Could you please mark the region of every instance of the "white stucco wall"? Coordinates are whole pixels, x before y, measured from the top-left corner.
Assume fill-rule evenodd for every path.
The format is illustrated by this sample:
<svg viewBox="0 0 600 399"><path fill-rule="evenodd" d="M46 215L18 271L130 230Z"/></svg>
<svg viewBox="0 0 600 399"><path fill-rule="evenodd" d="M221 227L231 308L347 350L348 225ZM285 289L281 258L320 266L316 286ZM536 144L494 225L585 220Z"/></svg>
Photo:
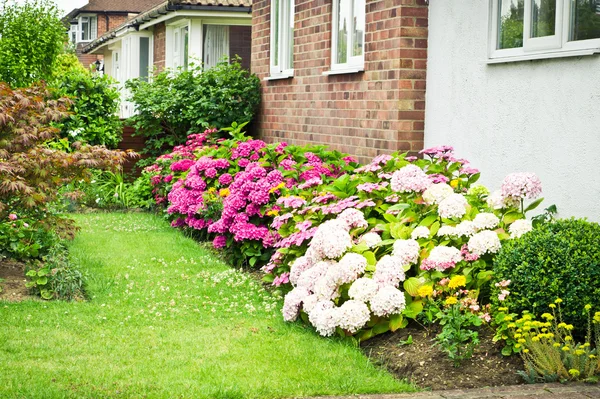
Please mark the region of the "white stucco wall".
<svg viewBox="0 0 600 399"><path fill-rule="evenodd" d="M542 180L545 200L543 205L557 204L560 217L587 217L591 220L600 221L600 55L486 65L488 33L488 0L431 0L429 8L429 34L425 134L425 147L446 144L454 146L458 157L467 159L483 173L480 182L496 190L507 173L522 171L535 172Z"/></svg>

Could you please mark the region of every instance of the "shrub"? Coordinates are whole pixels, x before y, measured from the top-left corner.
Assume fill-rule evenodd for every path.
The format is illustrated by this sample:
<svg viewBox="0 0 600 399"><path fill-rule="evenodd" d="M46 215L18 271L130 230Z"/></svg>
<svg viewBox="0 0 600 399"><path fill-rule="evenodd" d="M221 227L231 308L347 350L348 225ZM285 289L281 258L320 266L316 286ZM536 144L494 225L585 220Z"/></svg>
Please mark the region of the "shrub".
<svg viewBox="0 0 600 399"><path fill-rule="evenodd" d="M72 143L77 141L93 145L104 145L110 148L116 148L122 137L122 124L117 114L119 106L120 93L114 82L109 76L91 72L83 68L75 56L71 55L64 55L59 58L60 66L60 71L50 84L56 89L56 98L67 97L72 98L71 114L57 125L61 130L61 136L68 139Z"/></svg>
<svg viewBox="0 0 600 399"><path fill-rule="evenodd" d="M583 220L569 219L542 224L535 230L504 246L495 260L494 271L496 280L510 280L510 284L506 289L508 295L502 305L517 313L528 310L539 317L558 296L564 301L562 314L565 322L573 324L580 333L586 327L586 317L581 310L588 304L600 309L600 225ZM496 286L494 296L501 295L501 288Z"/></svg>
<svg viewBox="0 0 600 399"><path fill-rule="evenodd" d="M131 118L130 122L146 139L145 153L155 158L163 154L165 150L184 143L188 135L197 132L201 132L210 127L219 129L228 127L234 122L247 122L253 118L260 100L260 81L256 76L243 69L238 62L223 62L208 70L202 71L202 66L190 64L188 70L164 71L156 75L151 82L140 79L129 81L126 85L132 94L130 100L136 104L137 114Z"/></svg>
<svg viewBox="0 0 600 399"><path fill-rule="evenodd" d="M45 0L28 0L24 4L5 2L0 2L0 81L6 82L13 87L24 87L42 79L47 80L51 78L57 57L62 52L64 44L67 40L65 28L60 20L60 11L53 2Z"/></svg>

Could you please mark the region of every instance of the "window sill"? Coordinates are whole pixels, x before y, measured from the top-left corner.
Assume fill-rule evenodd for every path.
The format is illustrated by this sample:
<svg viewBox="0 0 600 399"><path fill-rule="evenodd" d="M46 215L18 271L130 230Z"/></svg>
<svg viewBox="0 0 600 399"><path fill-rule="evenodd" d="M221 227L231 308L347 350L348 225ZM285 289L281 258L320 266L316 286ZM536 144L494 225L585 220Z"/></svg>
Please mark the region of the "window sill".
<svg viewBox="0 0 600 399"><path fill-rule="evenodd" d="M263 78L264 81L267 81L280 80L293 78L294 75L293 70L292 71L284 73L284 74L273 75Z"/></svg>
<svg viewBox="0 0 600 399"><path fill-rule="evenodd" d="M544 52L501 57L493 58L488 58L486 61L487 64L493 64L517 62L524 61L571 57L586 56L592 55L600 53L600 48L588 48L590 49L570 50L565 50L550 52Z"/></svg>
<svg viewBox="0 0 600 399"><path fill-rule="evenodd" d="M364 70L364 66L360 66L362 67L351 67L340 69L331 70L323 72L322 75L326 76L333 75L346 74L363 72Z"/></svg>

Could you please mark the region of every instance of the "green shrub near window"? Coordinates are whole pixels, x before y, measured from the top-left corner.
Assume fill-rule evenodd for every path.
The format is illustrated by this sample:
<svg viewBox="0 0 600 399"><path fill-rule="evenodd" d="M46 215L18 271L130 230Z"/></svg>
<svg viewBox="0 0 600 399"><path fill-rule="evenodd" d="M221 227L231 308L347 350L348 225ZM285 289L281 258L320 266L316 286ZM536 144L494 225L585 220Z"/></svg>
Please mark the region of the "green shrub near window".
<svg viewBox="0 0 600 399"><path fill-rule="evenodd" d="M130 124L147 139L144 153L155 158L174 146L185 142L188 134L202 132L208 127L222 128L231 126L233 122L243 123L252 120L260 101L260 81L257 76L242 68L238 60L231 63L222 62L207 70L202 70L202 65L190 64L187 70L163 71L155 76L150 83L141 78L127 82L126 86L131 92L131 101L135 103L137 114L130 119Z"/></svg>
<svg viewBox="0 0 600 399"><path fill-rule="evenodd" d="M507 241L496 258L494 268L496 280L511 280L508 289L510 293L503 303L511 312L520 313L525 310L531 311L538 316L548 311L550 305L558 298L562 298L562 314L564 322L572 324L583 334L587 325L587 317L582 310L588 303L594 308L600 308L600 225L583 220L567 219L542 224L536 229L524 235L521 239Z"/></svg>

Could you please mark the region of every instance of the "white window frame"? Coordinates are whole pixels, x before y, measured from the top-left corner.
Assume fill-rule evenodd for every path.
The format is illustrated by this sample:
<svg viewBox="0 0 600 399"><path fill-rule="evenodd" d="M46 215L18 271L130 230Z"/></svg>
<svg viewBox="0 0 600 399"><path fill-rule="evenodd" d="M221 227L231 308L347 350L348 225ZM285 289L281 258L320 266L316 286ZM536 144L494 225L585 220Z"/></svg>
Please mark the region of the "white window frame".
<svg viewBox="0 0 600 399"><path fill-rule="evenodd" d="M290 39L293 41L293 29L290 36L289 26L295 22L295 0L279 0L279 8L278 12L279 18L279 26L276 30L275 5L275 1L271 0L270 27L270 76L265 80L283 79L293 77L294 73L293 64L293 43L290 48ZM279 43L276 43L275 35L277 29Z"/></svg>
<svg viewBox="0 0 600 399"><path fill-rule="evenodd" d="M98 28L98 18L96 14L81 14L78 18L77 42L91 42L97 38ZM88 18L88 23L90 26L90 38L84 40L80 35L83 33L83 18ZM95 23L92 24L92 20L95 20Z"/></svg>
<svg viewBox="0 0 600 399"><path fill-rule="evenodd" d="M366 2L363 2L363 7L354 10L354 1L350 2L352 8L351 13L350 26L348 26L349 38L347 42L347 60L344 64L337 61L338 33L339 5L337 0L333 0L332 15L332 22L331 29L332 35L331 58L331 70L323 73L325 75L349 73L355 73L364 71L365 38L366 22ZM353 33L355 29L354 22L354 15L362 15L361 21L365 21L365 25L361 27L363 48L362 54L358 56L351 56L353 47Z"/></svg>
<svg viewBox="0 0 600 399"><path fill-rule="evenodd" d="M555 35L537 38L530 38L531 30L531 12L533 0L524 0L524 30L523 47L507 49L497 49L498 41L499 15L499 0L490 0L489 17L488 63L501 63L540 59L589 55L600 53L600 38L576 41L569 41L571 16L571 0L556 0L556 12Z"/></svg>
<svg viewBox="0 0 600 399"><path fill-rule="evenodd" d="M188 51L187 56L189 65L190 48L190 44L191 24L190 20L183 20L171 26L172 32L172 46L171 44L172 54L169 55L172 59L172 66L175 68L184 67L186 54L183 52L184 48L184 42L182 34L183 30L187 28L188 38Z"/></svg>

